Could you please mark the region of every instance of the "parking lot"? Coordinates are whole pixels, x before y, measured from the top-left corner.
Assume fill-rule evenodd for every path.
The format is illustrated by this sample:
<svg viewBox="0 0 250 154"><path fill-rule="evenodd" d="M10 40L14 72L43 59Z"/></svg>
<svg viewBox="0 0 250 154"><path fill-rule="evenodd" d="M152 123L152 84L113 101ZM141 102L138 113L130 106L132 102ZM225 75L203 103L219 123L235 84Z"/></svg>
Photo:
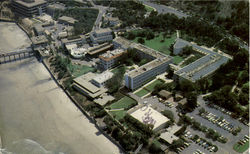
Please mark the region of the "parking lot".
<svg viewBox="0 0 250 154"><path fill-rule="evenodd" d="M211 128L218 132L220 134L228 139L227 143L225 144L215 141L208 139L206 140L210 140L212 142L216 143L216 144L221 152L230 151L230 153L238 153L233 150L233 145L238 141L244 137L245 135L249 135L249 127L239 122L238 120L234 119L228 115L214 108L208 107L205 103L205 102L200 95L198 98L198 102L200 103L200 108L202 107L207 111L218 117L222 117L229 123L233 126L236 127L240 126L242 128L241 132L239 132L237 136L235 136L227 130L221 127L214 123L209 121L198 115L199 113L199 108L198 108L192 112L187 114L188 116L193 117L196 121L201 123L201 124L206 126L207 128ZM206 137L205 136L203 132L195 131L194 130L190 128L190 131L202 137Z"/></svg>

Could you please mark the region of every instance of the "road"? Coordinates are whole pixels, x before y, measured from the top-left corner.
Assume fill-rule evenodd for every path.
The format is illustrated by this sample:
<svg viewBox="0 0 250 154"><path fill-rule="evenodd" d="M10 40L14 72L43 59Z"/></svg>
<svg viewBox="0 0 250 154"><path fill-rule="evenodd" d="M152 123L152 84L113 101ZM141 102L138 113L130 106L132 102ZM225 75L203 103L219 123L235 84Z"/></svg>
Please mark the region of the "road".
<svg viewBox="0 0 250 154"><path fill-rule="evenodd" d="M103 6L99 5L95 5L92 0L90 0L91 5L92 3L93 8L100 10L99 11L97 18L93 27L92 30L93 31L100 28L101 24L100 23L103 16L105 14L108 7Z"/></svg>
<svg viewBox="0 0 250 154"><path fill-rule="evenodd" d="M185 18L189 16L189 15L186 14L182 12L177 10L177 9L163 5L153 3L148 1L142 0L141 1L142 3L146 5L148 5L156 9L159 14L165 14L167 13L174 14L178 17L180 18L184 17Z"/></svg>

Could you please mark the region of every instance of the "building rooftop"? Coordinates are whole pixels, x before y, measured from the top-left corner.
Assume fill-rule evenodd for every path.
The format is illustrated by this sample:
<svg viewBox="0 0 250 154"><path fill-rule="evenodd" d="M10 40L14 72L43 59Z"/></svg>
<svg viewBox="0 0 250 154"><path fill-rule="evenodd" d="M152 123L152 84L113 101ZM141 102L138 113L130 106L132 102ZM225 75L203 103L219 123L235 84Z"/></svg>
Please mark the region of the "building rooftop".
<svg viewBox="0 0 250 154"><path fill-rule="evenodd" d="M107 33L109 32L110 33L113 31L109 28L103 28L105 29L101 29L95 30L95 32L96 34Z"/></svg>
<svg viewBox="0 0 250 154"><path fill-rule="evenodd" d="M162 58L168 56L164 54L153 49L141 44L135 43L134 42L131 46L136 49L143 52L156 58Z"/></svg>
<svg viewBox="0 0 250 154"><path fill-rule="evenodd" d="M133 42L131 42L128 40L124 38L120 37L117 37L112 41L118 43L121 45L121 48L126 49L128 49L132 43Z"/></svg>
<svg viewBox="0 0 250 154"><path fill-rule="evenodd" d="M105 53L99 56L99 58L105 60L106 61L110 61L110 60L115 58L121 55L125 52L125 50L119 49L114 49L116 50L108 51Z"/></svg>
<svg viewBox="0 0 250 154"><path fill-rule="evenodd" d="M109 95L105 94L107 95L101 95L100 98L94 100L94 102L102 106L109 102L109 101L113 101L115 98L113 96Z"/></svg>
<svg viewBox="0 0 250 154"><path fill-rule="evenodd" d="M149 62L143 65L138 68L131 71L127 73L131 78L132 76L132 78L137 76L156 67L172 59L172 57L167 56L163 58L159 58Z"/></svg>
<svg viewBox="0 0 250 154"><path fill-rule="evenodd" d="M96 74L95 74L91 72L88 73L78 77L73 80L74 81L73 86L74 87L82 92L82 90L84 94L86 94L92 98L95 98L105 93L106 91L107 93L107 89L103 87L98 87L91 83L90 81L95 77L96 77Z"/></svg>
<svg viewBox="0 0 250 154"><path fill-rule="evenodd" d="M65 21L72 24L74 24L76 22L77 22L79 21L71 17L66 16L62 16L57 19L59 20Z"/></svg>
<svg viewBox="0 0 250 154"><path fill-rule="evenodd" d="M83 87L92 93L95 93L99 91L99 88L94 85L88 81L86 80L81 76L76 78L75 77L74 82L75 82Z"/></svg>
<svg viewBox="0 0 250 154"><path fill-rule="evenodd" d="M168 98L172 96L172 93L168 91L164 90L161 90L159 93L160 96L163 97Z"/></svg>
<svg viewBox="0 0 250 154"><path fill-rule="evenodd" d="M180 76L193 82L202 78L210 74L219 68L220 66L228 61L228 58L224 56L218 55L217 54L215 55L210 54L205 56L204 56L190 64L186 66L175 72L175 74L179 75Z"/></svg>
<svg viewBox="0 0 250 154"><path fill-rule="evenodd" d="M178 38L174 46L176 48L182 48L188 45L188 46L192 46L193 50L194 50L203 54L205 54L206 55L202 57L186 66L174 72L178 75L180 76L193 82L194 82L212 73L219 68L222 64L226 63L229 59L229 58L225 56L213 51L201 46L198 46L197 44L186 41Z"/></svg>
<svg viewBox="0 0 250 154"><path fill-rule="evenodd" d="M48 41L48 40L45 35L39 35L41 36L32 37L31 39L32 43L36 45L37 44L47 43Z"/></svg>
<svg viewBox="0 0 250 154"><path fill-rule="evenodd" d="M163 132L165 133L161 133L160 138L164 140L170 144L173 144L171 143L175 140L178 140L178 137L177 137L171 133L169 132Z"/></svg>
<svg viewBox="0 0 250 154"><path fill-rule="evenodd" d="M39 33L39 32L43 32L44 30L44 29L41 24L36 24L34 27L35 30Z"/></svg>
<svg viewBox="0 0 250 154"><path fill-rule="evenodd" d="M36 0L28 2L26 2L23 0L15 0L13 1L19 4L29 8L40 5L48 3L44 0Z"/></svg>
<svg viewBox="0 0 250 154"><path fill-rule="evenodd" d="M98 83L103 83L112 78L113 74L113 73L109 71L106 71L102 73L93 78L93 80L97 82Z"/></svg>
<svg viewBox="0 0 250 154"><path fill-rule="evenodd" d="M46 7L53 9L65 10L65 6L64 5L55 3L56 4L51 4Z"/></svg>
<svg viewBox="0 0 250 154"><path fill-rule="evenodd" d="M90 55L94 55L99 53L102 52L106 51L112 47L114 45L107 43L106 43L93 47L89 48L88 51L89 56Z"/></svg>
<svg viewBox="0 0 250 154"><path fill-rule="evenodd" d="M153 131L156 127L157 128L163 124L169 121L169 119L168 118L164 116L160 113L152 108L148 106L142 106L142 107L131 113L131 117L132 116L141 122L145 124L152 124L154 126L153 129Z"/></svg>
<svg viewBox="0 0 250 154"><path fill-rule="evenodd" d="M160 137L161 138L171 144L173 141L178 139L178 137L174 135L175 133L181 129L181 127L175 124L176 125L170 126L172 127L167 128L167 131L161 134Z"/></svg>

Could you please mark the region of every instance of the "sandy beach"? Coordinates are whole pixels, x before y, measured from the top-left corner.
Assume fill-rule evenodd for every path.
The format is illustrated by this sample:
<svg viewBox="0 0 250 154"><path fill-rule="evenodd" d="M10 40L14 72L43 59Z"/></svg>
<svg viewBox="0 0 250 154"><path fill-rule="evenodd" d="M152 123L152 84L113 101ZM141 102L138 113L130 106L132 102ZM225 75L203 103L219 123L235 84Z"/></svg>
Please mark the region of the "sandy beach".
<svg viewBox="0 0 250 154"><path fill-rule="evenodd" d="M24 31L21 30L15 23L7 22L0 22L0 53L8 53L8 51L15 50L20 49L18 48L22 48L29 47L31 44L31 42Z"/></svg>
<svg viewBox="0 0 250 154"><path fill-rule="evenodd" d="M0 65L0 135L2 138L3 147L9 151L29 154L33 154L35 149L37 154L42 153L57 153L61 152L69 154L110 154L119 153L119 149L96 129L94 125L85 117L51 78L44 66L34 58L24 60ZM30 146L25 152L24 146Z"/></svg>

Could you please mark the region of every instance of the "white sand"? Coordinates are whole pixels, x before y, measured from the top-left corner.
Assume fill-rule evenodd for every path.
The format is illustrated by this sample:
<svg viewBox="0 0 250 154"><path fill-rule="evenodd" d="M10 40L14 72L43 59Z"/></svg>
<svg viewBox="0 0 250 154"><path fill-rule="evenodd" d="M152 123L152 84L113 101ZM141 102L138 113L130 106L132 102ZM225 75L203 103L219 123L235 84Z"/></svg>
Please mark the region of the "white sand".
<svg viewBox="0 0 250 154"><path fill-rule="evenodd" d="M0 53L7 53L8 51L15 50L19 48L23 48L28 47L30 46L31 42L27 36L26 33L21 30L15 23L5 22L0 22Z"/></svg>
<svg viewBox="0 0 250 154"><path fill-rule="evenodd" d="M0 136L2 136L3 146L9 148L14 141L25 139L30 139L38 143L47 150L67 153L82 154L86 153L89 154L108 154L119 153L119 149L104 136L96 134L98 131L94 126L77 108L69 99L63 91L59 88L53 80L50 80L50 76L45 67L34 58L32 58L16 62L0 65Z"/></svg>

